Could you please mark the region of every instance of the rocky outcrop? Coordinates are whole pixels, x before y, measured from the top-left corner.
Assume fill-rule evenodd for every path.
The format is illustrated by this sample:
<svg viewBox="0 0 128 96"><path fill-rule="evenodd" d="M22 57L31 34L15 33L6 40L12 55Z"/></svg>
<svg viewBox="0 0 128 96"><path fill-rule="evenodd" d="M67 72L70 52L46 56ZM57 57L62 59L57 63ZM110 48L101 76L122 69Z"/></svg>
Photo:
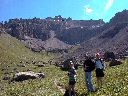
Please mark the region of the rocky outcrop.
<svg viewBox="0 0 128 96"><path fill-rule="evenodd" d="M86 41L82 42L80 47L77 51L80 53L78 54L83 54L83 53L85 54L87 52L92 55L94 55L97 51L103 53L102 56L105 52L109 51L110 52L114 52L115 55L119 57L120 54L125 55L125 54L128 49L128 25L127 18L126 18L120 17L121 16L119 15L115 15L110 21L110 22L105 24L104 26L100 27L100 28L102 32L99 34L95 36L94 36ZM122 12L116 14L122 14L126 16L124 17L127 17L128 16L127 12L128 12L127 10L125 10ZM114 18L119 18L119 17L121 18L120 19L116 19ZM125 21L125 18L127 20ZM122 22L124 21L126 22Z"/></svg>
<svg viewBox="0 0 128 96"><path fill-rule="evenodd" d="M124 10L121 12L116 13L114 17L110 20L110 24L114 25L112 24L124 23L128 23L128 10Z"/></svg>
<svg viewBox="0 0 128 96"><path fill-rule="evenodd" d="M15 37L23 42L29 48L34 51L38 52L43 50L54 49L52 50L61 49L67 49L71 47L70 44L75 45L73 44L78 44L84 41L85 40L87 40L93 36L95 36L95 34L94 30L90 31L91 29L95 29L105 24L104 23L103 20L73 20L70 18L63 18L59 15L60 16L55 16L55 18L49 17L45 19L36 18L30 19L10 19L9 22L5 22L4 27L11 36ZM53 35L54 33L54 37Z"/></svg>
<svg viewBox="0 0 128 96"><path fill-rule="evenodd" d="M22 41L26 46L27 47L34 51L38 52L44 50L50 51L53 50L57 50L61 49L62 50L71 48L75 46L76 45L80 45L79 49L75 52L76 55L79 51L79 54L86 52L90 53L94 53L98 50L101 50L102 52L109 51L113 52L116 54L121 54L127 51L128 49L128 38L127 40L128 34L128 10L124 10L124 11L117 13L108 23L104 23L103 19L97 20L73 20L70 18L63 18L59 15L60 16L55 16L55 18L49 17L45 19L36 18L30 19L12 19L8 21L10 22L5 22L5 24L0 26L5 28L8 33Z"/></svg>
<svg viewBox="0 0 128 96"><path fill-rule="evenodd" d="M70 61L72 61L74 65L74 67L77 71L78 67L78 63L77 62L74 58L71 58L67 59L62 62L61 63L60 65L62 66L60 66L62 70L66 70L65 71L70 69Z"/></svg>

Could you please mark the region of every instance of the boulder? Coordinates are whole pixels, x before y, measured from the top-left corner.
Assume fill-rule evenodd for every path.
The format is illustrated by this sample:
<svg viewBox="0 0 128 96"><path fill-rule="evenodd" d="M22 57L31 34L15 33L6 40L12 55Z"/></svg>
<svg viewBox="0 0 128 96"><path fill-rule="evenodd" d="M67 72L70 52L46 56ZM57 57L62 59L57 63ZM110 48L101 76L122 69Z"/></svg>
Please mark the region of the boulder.
<svg viewBox="0 0 128 96"><path fill-rule="evenodd" d="M42 61L39 61L33 64L36 66L41 67L45 67L45 65L46 63Z"/></svg>
<svg viewBox="0 0 128 96"><path fill-rule="evenodd" d="M70 69L70 61L73 61L75 69L78 69L78 65L76 61L72 58L68 59L61 63L62 66L61 69L66 71Z"/></svg>
<svg viewBox="0 0 128 96"><path fill-rule="evenodd" d="M31 79L44 78L45 77L44 73L37 73L30 71L26 72L19 72L15 74L14 79L16 81L22 81L26 80Z"/></svg>
<svg viewBox="0 0 128 96"><path fill-rule="evenodd" d="M12 78L8 76L6 76L2 78L4 79L2 80L10 80Z"/></svg>
<svg viewBox="0 0 128 96"><path fill-rule="evenodd" d="M39 64L35 64L35 66L41 67L45 67L45 64L41 63L37 63Z"/></svg>
<svg viewBox="0 0 128 96"><path fill-rule="evenodd" d="M20 63L23 63L23 61L20 61Z"/></svg>
<svg viewBox="0 0 128 96"><path fill-rule="evenodd" d="M32 64L36 64L36 61L32 61Z"/></svg>
<svg viewBox="0 0 128 96"><path fill-rule="evenodd" d="M122 62L118 60L112 60L109 65L111 67L112 66L116 66L122 64Z"/></svg>
<svg viewBox="0 0 128 96"><path fill-rule="evenodd" d="M69 63L70 65L70 60L68 59L64 61L60 64L62 66L60 66L62 70L66 71L69 70L70 66Z"/></svg>
<svg viewBox="0 0 128 96"><path fill-rule="evenodd" d="M16 69L18 68L13 68L14 71L18 70Z"/></svg>
<svg viewBox="0 0 128 96"><path fill-rule="evenodd" d="M9 69L5 67L6 68L2 68L1 71L4 71Z"/></svg>
<svg viewBox="0 0 128 96"><path fill-rule="evenodd" d="M11 72L5 71L4 74L9 74Z"/></svg>
<svg viewBox="0 0 128 96"><path fill-rule="evenodd" d="M19 64L16 66L21 67L26 67L26 65L24 64Z"/></svg>

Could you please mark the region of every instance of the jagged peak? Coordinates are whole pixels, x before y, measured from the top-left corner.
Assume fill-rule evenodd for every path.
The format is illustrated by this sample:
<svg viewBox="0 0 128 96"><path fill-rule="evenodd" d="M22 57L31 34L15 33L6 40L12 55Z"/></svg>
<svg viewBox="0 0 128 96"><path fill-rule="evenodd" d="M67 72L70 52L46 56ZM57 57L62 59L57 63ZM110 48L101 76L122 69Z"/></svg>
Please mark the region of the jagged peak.
<svg viewBox="0 0 128 96"><path fill-rule="evenodd" d="M113 16L111 20L110 18L110 22L111 24L124 23L128 23L128 10L124 9L126 10L124 10L121 12L116 13L114 17Z"/></svg>

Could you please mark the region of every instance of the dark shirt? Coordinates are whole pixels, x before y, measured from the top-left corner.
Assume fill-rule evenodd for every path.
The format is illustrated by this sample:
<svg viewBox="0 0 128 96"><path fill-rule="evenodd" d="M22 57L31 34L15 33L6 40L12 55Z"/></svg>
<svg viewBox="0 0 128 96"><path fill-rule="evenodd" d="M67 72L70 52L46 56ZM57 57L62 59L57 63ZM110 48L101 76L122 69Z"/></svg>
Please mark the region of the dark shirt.
<svg viewBox="0 0 128 96"><path fill-rule="evenodd" d="M76 82L76 72L75 68L71 68L69 71L69 81L71 81L75 80Z"/></svg>
<svg viewBox="0 0 128 96"><path fill-rule="evenodd" d="M83 65L85 73L86 72L91 72L92 71L92 67L95 66L93 61L90 59L88 59L84 61L84 65Z"/></svg>

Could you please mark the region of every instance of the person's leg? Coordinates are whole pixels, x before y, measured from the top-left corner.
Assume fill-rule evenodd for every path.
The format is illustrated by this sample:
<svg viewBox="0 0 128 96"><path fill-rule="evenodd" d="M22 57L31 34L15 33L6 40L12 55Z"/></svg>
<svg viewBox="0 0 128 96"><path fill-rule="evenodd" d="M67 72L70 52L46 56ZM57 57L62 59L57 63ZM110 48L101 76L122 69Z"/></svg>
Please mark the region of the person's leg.
<svg viewBox="0 0 128 96"><path fill-rule="evenodd" d="M76 84L72 85L73 96L76 96L75 91L75 85Z"/></svg>
<svg viewBox="0 0 128 96"><path fill-rule="evenodd" d="M104 84L104 77L102 77L101 80L102 88Z"/></svg>
<svg viewBox="0 0 128 96"><path fill-rule="evenodd" d="M97 77L97 87L99 90L100 86L100 77Z"/></svg>
<svg viewBox="0 0 128 96"><path fill-rule="evenodd" d="M89 92L90 91L94 91L94 88L92 82L92 72L86 72L86 84Z"/></svg>
<svg viewBox="0 0 128 96"><path fill-rule="evenodd" d="M88 72L88 77L89 89L90 91L94 91L94 88L92 82L92 72Z"/></svg>
<svg viewBox="0 0 128 96"><path fill-rule="evenodd" d="M89 87L88 76L89 78L88 72L85 72L85 78L86 84L88 91L90 91Z"/></svg>
<svg viewBox="0 0 128 96"><path fill-rule="evenodd" d="M69 96L71 96L71 87L73 86L69 85Z"/></svg>
<svg viewBox="0 0 128 96"><path fill-rule="evenodd" d="M103 87L103 77L100 77L100 87Z"/></svg>

